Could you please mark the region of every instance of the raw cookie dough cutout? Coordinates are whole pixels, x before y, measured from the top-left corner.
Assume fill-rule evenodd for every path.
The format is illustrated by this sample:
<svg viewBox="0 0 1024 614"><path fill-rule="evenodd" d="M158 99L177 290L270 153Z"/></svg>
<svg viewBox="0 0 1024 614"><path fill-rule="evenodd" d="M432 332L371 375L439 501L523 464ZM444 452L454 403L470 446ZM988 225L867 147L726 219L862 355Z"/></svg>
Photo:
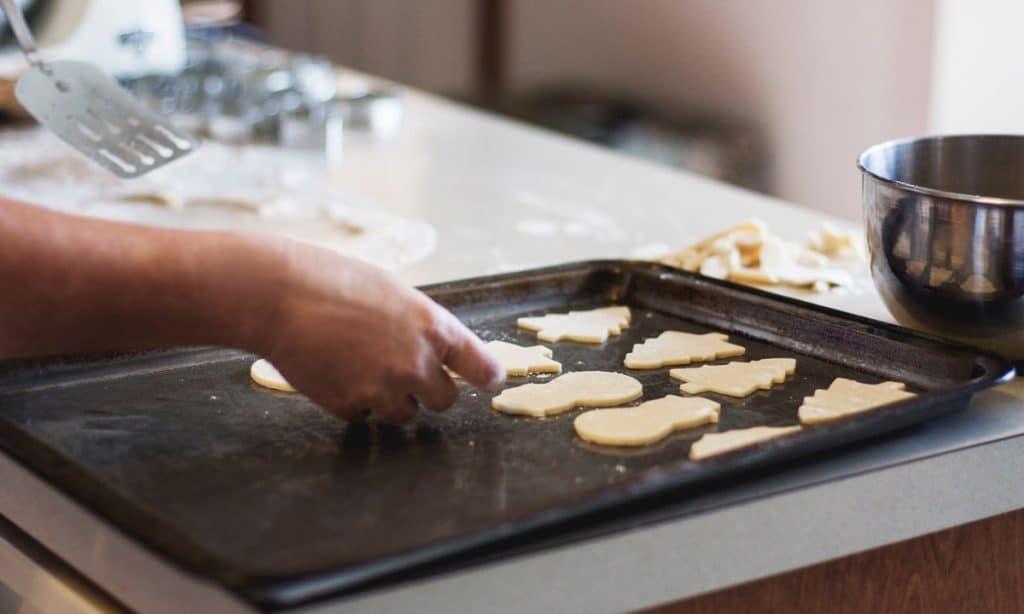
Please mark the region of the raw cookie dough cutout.
<svg viewBox="0 0 1024 614"><path fill-rule="evenodd" d="M828 266L832 260L849 259L864 259L853 236L828 224L812 235L810 248L806 248L772 234L765 223L758 220L752 220L712 235L697 243L661 257L659 262L708 276L746 284L763 285L782 285L811 288L817 291L825 291L834 286L853 286L853 280L849 272L841 268Z"/></svg>
<svg viewBox="0 0 1024 614"><path fill-rule="evenodd" d="M864 260L864 248L858 236L851 232L843 230L826 221L819 230L812 231L808 236L808 248L822 254L831 259L842 260Z"/></svg>
<svg viewBox="0 0 1024 614"><path fill-rule="evenodd" d="M800 426L780 427L773 427L761 426L750 428L705 434L691 446L689 456L690 460L700 460L735 450L752 446L762 442L802 430Z"/></svg>
<svg viewBox="0 0 1024 614"><path fill-rule="evenodd" d="M517 327L536 332L540 340L551 343L566 340L596 344L605 342L610 335L615 336L621 334L622 329L628 328L631 317L630 308L622 306L611 306L585 311L571 311L565 314L549 314L537 317L525 317L517 319Z"/></svg>
<svg viewBox="0 0 1024 614"><path fill-rule="evenodd" d="M648 401L634 407L591 410L580 414L574 421L574 428L580 438L596 444L614 446L641 446L657 442L675 431L693 428L718 421L720 405L714 401L697 397L686 398L675 395L668 395L660 399Z"/></svg>
<svg viewBox="0 0 1024 614"><path fill-rule="evenodd" d="M686 382L680 386L681 391L691 394L697 394L709 391L733 397L745 397L759 389L768 390L775 384L782 384L787 377L795 372L796 362L794 358L770 358L746 362L733 362L723 365L707 365L695 368L682 368L672 369L668 375L674 379Z"/></svg>
<svg viewBox="0 0 1024 614"><path fill-rule="evenodd" d="M265 359L260 358L251 365L250 372L251 379L257 384L264 387L285 392L295 392L295 390L272 364Z"/></svg>
<svg viewBox="0 0 1024 614"><path fill-rule="evenodd" d="M815 424L829 421L882 406L886 404L916 396L915 394L905 390L905 383L890 381L872 385L844 378L836 378L827 389L817 389L813 396L806 397L799 409L800 422L804 424Z"/></svg>
<svg viewBox="0 0 1024 614"><path fill-rule="evenodd" d="M541 417L557 414L579 406L594 407L610 407L631 401L642 396L642 385L636 379L619 373L596 371L585 371L565 374L545 383L533 383L507 389L492 399L492 408L505 413Z"/></svg>
<svg viewBox="0 0 1024 614"><path fill-rule="evenodd" d="M744 355L746 350L741 346L729 343L727 335L720 333L695 334L678 331L664 331L657 337L650 338L639 344L634 345L633 350L626 355L624 363L627 368L636 369L654 369L666 366L682 365Z"/></svg>
<svg viewBox="0 0 1024 614"><path fill-rule="evenodd" d="M561 363L551 359L553 354L551 349L543 346L532 346L528 347L502 341L491 341L485 344L491 354L501 363L508 376L524 376L543 373L550 374L556 374L561 372ZM447 371L454 377L461 377L451 370Z"/></svg>
<svg viewBox="0 0 1024 614"><path fill-rule="evenodd" d="M536 373L561 373L561 363L551 359L553 353L551 349L543 346L534 346L526 347L502 341L491 341L485 345L504 367L508 376L523 376Z"/></svg>

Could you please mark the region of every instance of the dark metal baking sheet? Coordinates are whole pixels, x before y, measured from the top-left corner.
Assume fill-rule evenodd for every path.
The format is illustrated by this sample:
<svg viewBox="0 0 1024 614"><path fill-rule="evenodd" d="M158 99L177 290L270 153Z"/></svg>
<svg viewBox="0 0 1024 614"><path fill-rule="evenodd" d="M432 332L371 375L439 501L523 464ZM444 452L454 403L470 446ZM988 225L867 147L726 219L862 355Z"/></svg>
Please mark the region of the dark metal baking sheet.
<svg viewBox="0 0 1024 614"><path fill-rule="evenodd" d="M485 338L534 344L535 335L515 329L516 316L618 303L632 307L633 323L623 335L598 346L558 342L553 348L565 371L599 369L623 371L622 358L633 344L668 329L727 332L748 349L748 359L792 355L799 361L794 379L741 400L707 394L723 404L719 429L795 424L799 400L841 375L865 381L900 380L920 394L916 398L831 424L806 429L799 435L698 464L686 460L690 444L710 427L678 433L657 444L639 449L600 448L580 442L571 429L577 410L543 420L501 415L489 409L490 394L464 390L456 407L444 414L423 413L406 428L336 421L299 396L258 388L247 378L252 356L228 350L189 350L47 365L6 364L0 371L0 443L7 452L147 546L188 569L223 584L261 605L277 607L352 589L389 574L504 541L654 495L703 487L739 473L751 479L773 463L818 453L966 407L974 392L1010 378L1012 366L1001 358L886 325L652 264L611 261L582 263L434 286L426 289ZM626 372L643 381L645 400L679 391L664 369Z"/></svg>

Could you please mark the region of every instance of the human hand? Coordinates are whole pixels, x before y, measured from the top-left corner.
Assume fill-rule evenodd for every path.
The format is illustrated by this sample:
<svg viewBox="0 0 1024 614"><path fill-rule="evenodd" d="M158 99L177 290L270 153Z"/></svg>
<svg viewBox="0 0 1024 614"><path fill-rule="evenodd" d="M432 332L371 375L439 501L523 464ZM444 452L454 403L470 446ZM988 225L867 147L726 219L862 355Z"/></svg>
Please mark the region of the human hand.
<svg viewBox="0 0 1024 614"><path fill-rule="evenodd" d="M297 390L304 393L326 410L347 420L361 416L369 409L386 422L401 423L413 418L420 404L437 412L453 405L459 392L443 365L447 366L476 387L493 390L504 382L504 370L476 336L451 314L419 291L405 285L378 268L329 251L290 242L276 243L284 264L276 284L266 287L266 300L274 303L268 327L251 330L252 346L271 361Z"/></svg>

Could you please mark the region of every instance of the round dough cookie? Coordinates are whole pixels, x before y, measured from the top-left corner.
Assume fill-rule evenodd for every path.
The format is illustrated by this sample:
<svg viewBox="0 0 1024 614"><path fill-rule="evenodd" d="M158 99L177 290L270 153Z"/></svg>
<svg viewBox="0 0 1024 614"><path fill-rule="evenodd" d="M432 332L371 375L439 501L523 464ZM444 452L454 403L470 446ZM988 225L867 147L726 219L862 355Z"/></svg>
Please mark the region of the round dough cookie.
<svg viewBox="0 0 1024 614"><path fill-rule="evenodd" d="M650 338L634 346L624 359L625 367L632 369L654 369L666 366L682 365L744 355L746 351L744 347L726 342L730 337L721 333L696 334L679 331L664 331L659 336Z"/></svg>
<svg viewBox="0 0 1024 614"><path fill-rule="evenodd" d="M746 362L737 361L722 365L707 365L695 368L671 369L670 374L671 378L687 382L681 385L681 391L692 394L697 394L709 391L738 398L748 396L757 390L769 390L773 385L783 383L787 377L795 372L796 360L792 358L770 358Z"/></svg>
<svg viewBox="0 0 1024 614"><path fill-rule="evenodd" d="M492 408L505 413L541 417L557 414L579 406L600 407L614 406L639 398L642 394L642 385L638 380L620 373L596 371L585 371L565 374L548 382L529 384L507 389L492 399Z"/></svg>
<svg viewBox="0 0 1024 614"><path fill-rule="evenodd" d="M272 364L265 359L261 358L254 362L250 369L250 375L252 380L259 385L271 389L286 392L295 392L295 390Z"/></svg>

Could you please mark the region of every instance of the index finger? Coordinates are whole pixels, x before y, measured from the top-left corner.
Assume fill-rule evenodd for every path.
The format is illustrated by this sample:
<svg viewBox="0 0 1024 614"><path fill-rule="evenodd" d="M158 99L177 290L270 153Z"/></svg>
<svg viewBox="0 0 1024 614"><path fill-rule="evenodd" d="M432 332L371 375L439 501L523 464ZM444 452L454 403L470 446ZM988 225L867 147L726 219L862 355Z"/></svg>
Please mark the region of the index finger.
<svg viewBox="0 0 1024 614"><path fill-rule="evenodd" d="M449 324L447 350L443 358L444 364L474 386L491 391L498 390L504 383L506 374L503 365L491 354L482 341L453 315L448 313Z"/></svg>

